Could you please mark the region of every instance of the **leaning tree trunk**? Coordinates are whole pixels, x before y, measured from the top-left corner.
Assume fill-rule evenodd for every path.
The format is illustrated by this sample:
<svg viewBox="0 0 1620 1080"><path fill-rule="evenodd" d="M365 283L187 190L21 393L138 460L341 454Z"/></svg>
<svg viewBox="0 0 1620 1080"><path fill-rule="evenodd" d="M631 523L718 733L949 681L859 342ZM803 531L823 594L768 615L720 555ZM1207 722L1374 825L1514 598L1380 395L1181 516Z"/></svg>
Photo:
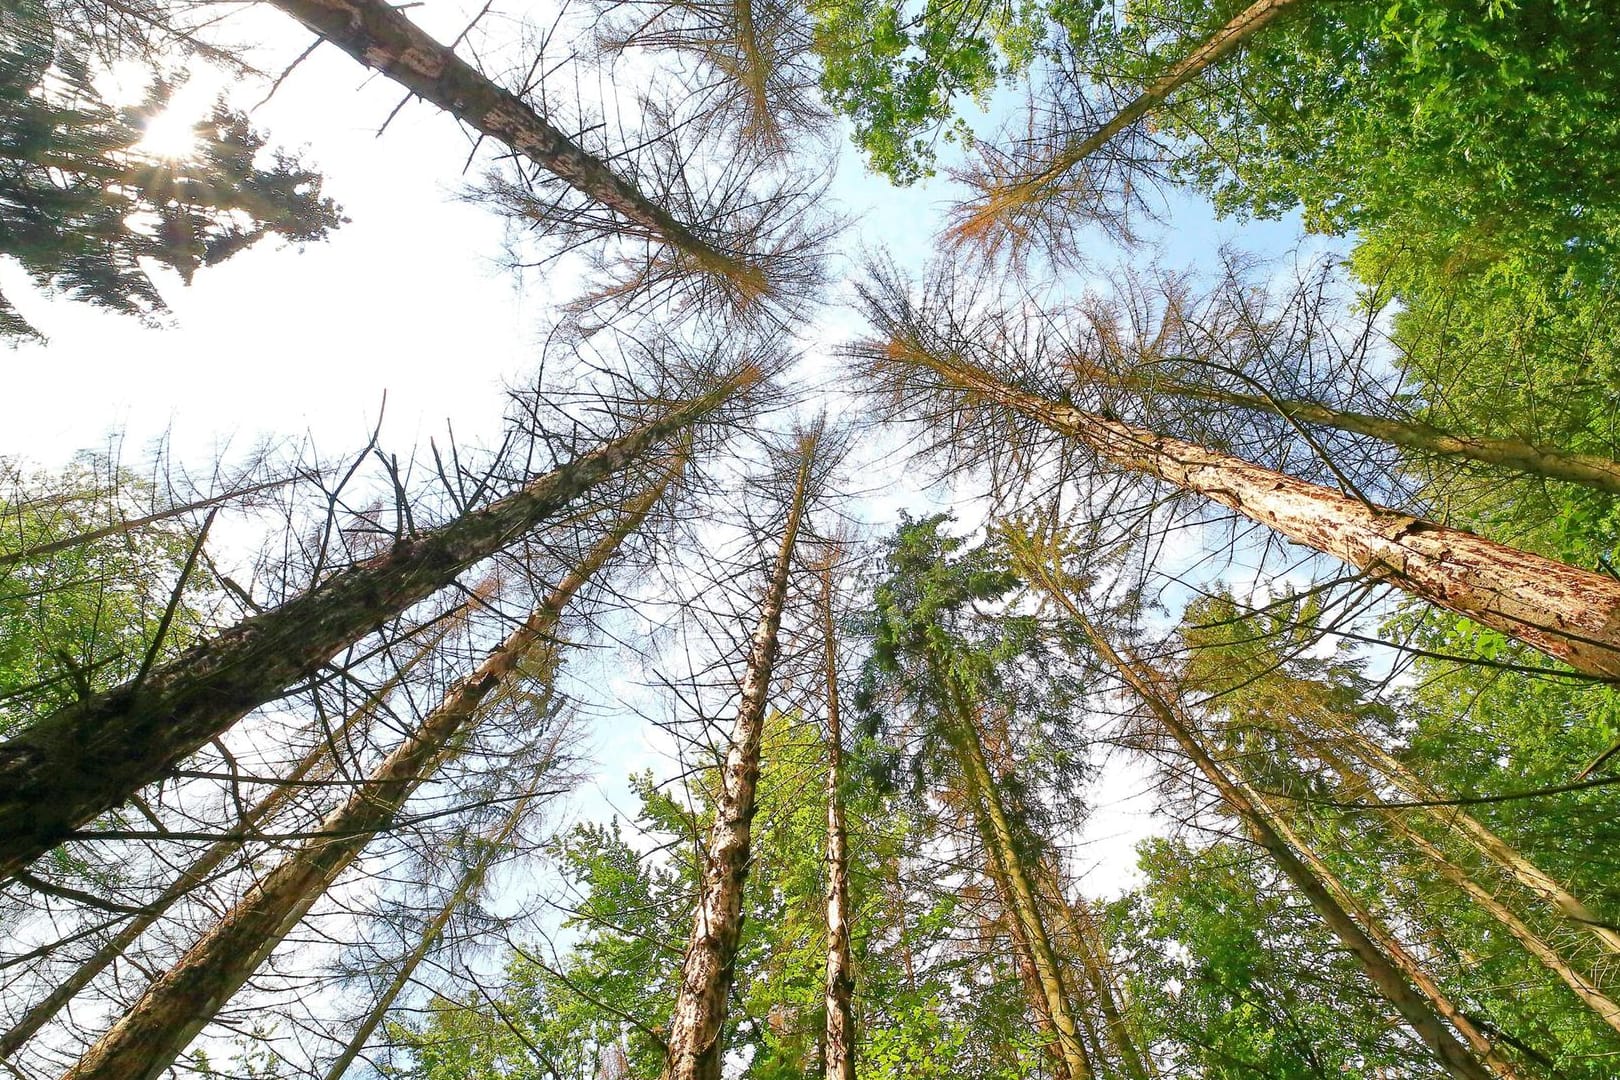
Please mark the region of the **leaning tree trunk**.
<svg viewBox="0 0 1620 1080"><path fill-rule="evenodd" d="M1416 808L1462 839L1482 855L1504 869L1519 883L1546 901L1564 918L1595 935L1610 953L1620 953L1620 930L1602 919L1561 883L1508 843L1462 806L1448 804L1454 801L1421 779L1403 762L1350 725L1334 724L1332 733L1349 747L1353 754L1384 774L1412 801L1429 804Z"/></svg>
<svg viewBox="0 0 1620 1080"><path fill-rule="evenodd" d="M319 739L276 787L245 813L231 834L211 844L176 879L59 984L0 1037L0 1058L9 1057L55 1016L57 1012L119 958L179 901L203 884L242 848L244 839L280 814L309 784L330 778L338 764L332 749L366 733L387 698L419 663L426 659L452 627L452 620L438 619L415 652L327 737ZM482 600L471 600L460 606L465 613Z"/></svg>
<svg viewBox="0 0 1620 1080"><path fill-rule="evenodd" d="M143 994L134 1006L63 1076L62 1080L156 1080L293 929L337 877L357 859L372 838L391 826L407 798L452 754L459 736L472 726L484 701L512 677L523 661L551 645L562 610L646 517L664 490L662 482L636 499L616 524L562 580L519 628L510 634L470 676L458 683L405 741L395 748L345 804L324 818L318 836L306 841L267 875Z"/></svg>
<svg viewBox="0 0 1620 1080"><path fill-rule="evenodd" d="M1379 917L1350 892L1331 868L1289 823L1285 814L1242 776L1228 774L1232 782L1254 808L1316 875L1340 906L1352 915L1395 965L1429 1002L1435 1012L1446 1019L1499 1080L1524 1080L1514 1064L1501 1055L1475 1022L1456 1005L1417 959Z"/></svg>
<svg viewBox="0 0 1620 1080"><path fill-rule="evenodd" d="M1204 749L1187 719L1182 716L1169 691L1159 689L1160 678L1143 665L1117 653L1087 621L1084 625L1098 653L1119 672L1200 771L1205 775L1260 847L1264 849L1361 965L1384 997L1392 1003L1420 1041L1430 1049L1448 1073L1459 1080L1488 1080L1493 1074L1456 1037L1426 996L1414 988L1400 968L1335 896L1333 890L1292 847L1242 789Z"/></svg>
<svg viewBox="0 0 1620 1080"><path fill-rule="evenodd" d="M1340 559L1379 580L1522 641L1593 677L1620 682L1620 580L1532 554L1469 533L1368 503L1218 451L1018 389L959 358L945 359L896 341L888 353L889 361L927 368L955 390L1010 409L1075 440L1118 468L1145 474L1230 508L1296 542Z"/></svg>
<svg viewBox="0 0 1620 1080"><path fill-rule="evenodd" d="M722 785L701 866L698 903L690 938L682 960L661 1080L719 1080L725 1050L721 1036L727 1012L741 932L743 890L749 863L765 715L796 542L809 494L816 446L812 436L801 441L799 469L786 520L746 662L739 705L722 773Z"/></svg>
<svg viewBox="0 0 1620 1080"><path fill-rule="evenodd" d="M526 793L515 802L504 820L482 843L478 856L465 870L443 905L426 926L414 947L401 961L393 977L378 996L342 1051L324 1073L325 1080L341 1080L360 1054L399 996L409 984L419 966L432 951L455 914L482 886L491 867L507 842L525 819L533 802L548 793L540 788L546 777L542 770Z"/></svg>
<svg viewBox="0 0 1620 1080"><path fill-rule="evenodd" d="M1166 100L1170 95L1234 50L1238 45L1279 16L1298 0L1255 0L1089 135L1063 148L1052 160L1030 174L1009 179L990 190L961 213L951 233L962 240L979 236L1005 223L1015 210L1045 197L1075 167L1093 155Z"/></svg>
<svg viewBox="0 0 1620 1080"><path fill-rule="evenodd" d="M1093 1073L1079 1033L1072 998L1050 938L1030 878L1019 855L1016 836L985 757L971 707L956 694L953 706L957 714L952 721L951 741L968 785L968 796L983 813L975 815L985 833L982 840L1005 874L1012 910L1034 963L1047 1014L1053 1024L1062 1056L1072 1080L1089 1080Z"/></svg>
<svg viewBox="0 0 1620 1080"><path fill-rule="evenodd" d="M1083 379L1118 387L1137 393L1159 392L1198 401L1278 414L1292 422L1311 424L1374 438L1406 450L1471 461L1519 473L1583 485L1611 494L1620 494L1620 463L1597 455L1575 453L1513 439L1457 434L1414 420L1400 420L1332 408L1317 402L1244 393L1176 381L1160 381L1102 371L1089 364L1075 364L1076 373Z"/></svg>
<svg viewBox="0 0 1620 1080"><path fill-rule="evenodd" d="M1120 995L1115 983L1113 967L1106 943L1096 927L1094 917L1082 899L1078 904L1070 900L1062 884L1062 875L1055 856L1050 854L1038 866L1045 886L1052 894L1052 902L1073 943L1075 959L1080 963L1097 999L1111 1044L1119 1058L1121 1069L1130 1080L1157 1080L1158 1075L1151 1058L1137 1045L1138 1037L1130 1020L1120 1008Z"/></svg>
<svg viewBox="0 0 1620 1080"><path fill-rule="evenodd" d="M1460 1041L1438 1013L1334 895L1329 887L1288 843L1243 789L1205 750L1190 719L1183 714L1177 694L1161 674L1147 664L1116 649L1083 612L1068 591L1074 583L1065 579L1061 571L1046 564L1038 548L1019 543L1016 534L1008 533L1013 540L1016 564L1032 583L1066 611L1086 636L1101 659L1115 670L1214 787L1253 838L1316 911L1323 922L1357 960L1382 996L1391 1003L1414 1033L1455 1080L1490 1080L1492 1073Z"/></svg>
<svg viewBox="0 0 1620 1080"><path fill-rule="evenodd" d="M63 708L0 745L0 878L8 876L144 786L163 777L178 761L287 688L317 671L332 655L393 616L450 584L461 572L559 514L577 498L618 473L761 377L751 366L727 378L719 387L560 467L487 507L467 512L441 528L402 540L387 552L330 577L301 596L240 623L135 680Z"/></svg>
<svg viewBox="0 0 1620 1080"><path fill-rule="evenodd" d="M1504 902L1449 858L1441 848L1409 825L1399 809L1379 810L1380 817L1395 835L1417 849L1437 873L1495 919L1538 961L1561 980L1610 1027L1620 1033L1620 1005L1601 991L1595 982L1579 972L1547 941L1537 933ZM1367 779L1355 771L1343 757L1314 740L1306 740L1306 751L1325 762L1339 777L1341 788L1354 796L1359 791L1370 800L1376 798Z"/></svg>
<svg viewBox="0 0 1620 1080"><path fill-rule="evenodd" d="M631 227L672 247L704 271L722 276L735 284L739 297L759 297L769 290L763 271L734 252L722 250L615 173L605 162L587 152L518 96L502 88L415 25L398 8L381 0L268 0L273 4L368 68L378 70L415 95L443 109L471 129L500 142L613 212Z"/></svg>
<svg viewBox="0 0 1620 1080"><path fill-rule="evenodd" d="M826 1027L823 1063L825 1080L856 1080L856 1051L852 997L855 983L850 936L850 900L847 832L844 803L841 722L838 676L838 657L833 608L833 577L838 548L832 549L823 568L821 606L826 713L827 778L826 901L827 955L825 982Z"/></svg>

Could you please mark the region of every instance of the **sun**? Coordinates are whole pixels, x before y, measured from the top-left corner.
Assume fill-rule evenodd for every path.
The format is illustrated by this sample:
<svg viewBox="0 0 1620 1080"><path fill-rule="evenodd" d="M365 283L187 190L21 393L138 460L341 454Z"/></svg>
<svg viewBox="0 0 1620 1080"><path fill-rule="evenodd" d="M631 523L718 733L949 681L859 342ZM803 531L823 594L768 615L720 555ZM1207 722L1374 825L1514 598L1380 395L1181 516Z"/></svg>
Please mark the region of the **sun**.
<svg viewBox="0 0 1620 1080"><path fill-rule="evenodd" d="M158 159L175 160L187 158L195 153L198 141L195 126L200 117L194 108L188 108L186 102L173 102L146 121L144 135L134 147L138 152Z"/></svg>

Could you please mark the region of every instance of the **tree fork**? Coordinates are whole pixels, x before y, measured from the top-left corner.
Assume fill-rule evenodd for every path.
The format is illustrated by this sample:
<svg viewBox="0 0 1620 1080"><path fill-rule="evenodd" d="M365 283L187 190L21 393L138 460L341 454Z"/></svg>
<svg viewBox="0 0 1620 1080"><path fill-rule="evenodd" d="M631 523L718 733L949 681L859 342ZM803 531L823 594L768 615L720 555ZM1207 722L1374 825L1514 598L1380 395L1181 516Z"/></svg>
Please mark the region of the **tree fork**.
<svg viewBox="0 0 1620 1080"><path fill-rule="evenodd" d="M453 753L454 740L474 723L485 700L511 678L524 660L552 644L561 613L574 596L641 524L663 493L667 479L636 498L613 527L558 584L520 627L513 631L474 672L454 687L408 738L393 750L346 803L324 819L319 836L309 839L271 871L142 995L133 1007L61 1078L65 1080L156 1080L276 948L343 871L355 861L372 838L391 825L407 798Z"/></svg>
<svg viewBox="0 0 1620 1080"><path fill-rule="evenodd" d="M765 715L796 542L809 496L817 438L808 434L800 440L798 469L787 517L748 654L738 708L722 773L722 788L701 866L702 874L697 911L683 960L660 1080L719 1080L725 1049L720 1039L726 1015L741 929L741 905L751 848L751 825L755 807Z"/></svg>
<svg viewBox="0 0 1620 1080"><path fill-rule="evenodd" d="M503 143L626 220L691 258L701 269L733 280L741 297L757 297L769 292L769 284L760 268L706 240L574 142L516 95L502 88L410 21L399 9L381 0L268 0L272 4L368 68L379 71L420 98L434 104L479 133Z"/></svg>
<svg viewBox="0 0 1620 1080"><path fill-rule="evenodd" d="M1371 504L1218 451L1018 389L959 359L946 360L897 340L886 352L890 360L927 368L956 390L1010 409L1078 442L1117 467L1149 475L1229 508L1302 545L1337 558L1384 582L1533 646L1585 674L1607 681L1620 681L1620 581L1501 544L1458 529Z"/></svg>
<svg viewBox="0 0 1620 1080"><path fill-rule="evenodd" d="M726 378L718 387L571 461L486 507L466 513L443 527L399 541L392 550L340 572L303 595L242 622L138 679L61 709L0 746L0 878L6 877L170 770L181 759L290 686L314 673L337 651L452 582L458 574L564 510L573 501L762 378L752 364Z"/></svg>

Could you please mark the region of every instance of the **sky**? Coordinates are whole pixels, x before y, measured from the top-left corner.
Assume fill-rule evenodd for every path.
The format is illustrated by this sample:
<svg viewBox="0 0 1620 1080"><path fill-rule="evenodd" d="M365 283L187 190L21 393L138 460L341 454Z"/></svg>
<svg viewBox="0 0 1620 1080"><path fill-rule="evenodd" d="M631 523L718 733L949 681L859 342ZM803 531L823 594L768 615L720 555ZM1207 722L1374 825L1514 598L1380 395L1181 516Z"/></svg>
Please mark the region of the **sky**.
<svg viewBox="0 0 1620 1080"><path fill-rule="evenodd" d="M197 464L244 453L262 440L307 438L324 454L363 444L386 401L385 442L403 453L448 430L473 443L493 443L505 405L504 389L532 367L549 305L574 291L574 267L565 262L520 281L501 265L504 226L491 212L458 199L467 181L468 139L452 120L423 103L406 104L379 138L376 131L404 95L388 80L368 73L333 47L309 55L252 117L278 145L301 148L351 220L327 241L296 250L271 241L197 274L193 285L159 275L173 317L157 328L37 293L14 266L0 262L0 288L50 340L0 352L0 454L54 470L82 449L101 449L119 437L135 458L146 442L166 435L178 459ZM943 179L908 190L895 190L844 152L828 196L853 221L842 248L849 266L860 249L885 248L904 268L921 269L951 190ZM1129 882L1132 843L1150 829L1143 770L1112 767L1099 784L1082 858L1100 867L1087 889L1112 895ZM1202 203L1178 197L1158 241L1167 265L1208 264L1222 243L1279 256L1299 239L1298 223L1215 222ZM622 728L598 732L604 785L576 806L578 816L595 817L627 805L622 773L659 762L665 749L644 735L628 740ZM226 21L227 37L258 43L257 63L274 73L302 51L310 38L283 15L256 7ZM940 495L922 491L916 471L891 468L857 509L873 524L887 526L903 506L926 510ZM202 111L215 86L230 90L238 108L263 99L266 86L198 70L180 105ZM805 333L807 348L822 354L860 330L852 311L834 301ZM411 17L444 38L453 37L468 16L461 4L436 1L411 8Z"/></svg>

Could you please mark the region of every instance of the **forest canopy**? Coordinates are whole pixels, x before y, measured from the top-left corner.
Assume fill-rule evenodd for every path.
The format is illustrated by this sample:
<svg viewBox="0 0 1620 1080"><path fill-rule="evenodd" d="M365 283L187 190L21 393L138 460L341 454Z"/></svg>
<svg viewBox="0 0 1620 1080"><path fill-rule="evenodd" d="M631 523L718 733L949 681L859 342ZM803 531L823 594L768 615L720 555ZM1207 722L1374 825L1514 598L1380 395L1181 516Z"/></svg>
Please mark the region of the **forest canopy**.
<svg viewBox="0 0 1620 1080"><path fill-rule="evenodd" d="M892 0L592 0L578 4L391 4L378 0L24 0L0 11L0 311L17 435L0 428L0 1064L20 1079L1014 1080L1325 1079L1610 1080L1620 1060L1620 206L1620 10L1600 0ZM135 392L217 436L207 451L175 435L54 452L53 416L112 427L134 404L96 381L108 356L138 373ZM396 386L443 405L476 396L483 424L386 422ZM364 435L314 419L355 384ZM185 413L199 382L232 395L212 416ZM254 339L297 344L273 363L249 362ZM330 381L288 386L311 359Z"/></svg>

